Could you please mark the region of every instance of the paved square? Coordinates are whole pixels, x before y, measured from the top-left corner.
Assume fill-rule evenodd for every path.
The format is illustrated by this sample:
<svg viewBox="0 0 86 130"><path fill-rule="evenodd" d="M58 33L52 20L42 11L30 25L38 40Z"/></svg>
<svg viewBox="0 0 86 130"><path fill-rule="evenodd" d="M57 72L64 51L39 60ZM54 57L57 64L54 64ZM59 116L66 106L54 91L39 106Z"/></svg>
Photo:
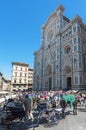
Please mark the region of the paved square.
<svg viewBox="0 0 86 130"><path fill-rule="evenodd" d="M68 108L66 108L66 118L65 119L61 119L59 122L59 124L54 126L55 127L47 127L47 128L42 125L38 125L40 126L34 129L37 130L86 130L86 109L85 111L83 107L79 107L81 108L78 108L78 113L77 111L78 114L77 115L73 115L72 109ZM24 127L22 124L21 126L17 125L15 126L14 127L14 128L8 130L33 130L32 128L28 129L24 128ZM0 130L6 130L8 129L2 129L4 128L0 127Z"/></svg>

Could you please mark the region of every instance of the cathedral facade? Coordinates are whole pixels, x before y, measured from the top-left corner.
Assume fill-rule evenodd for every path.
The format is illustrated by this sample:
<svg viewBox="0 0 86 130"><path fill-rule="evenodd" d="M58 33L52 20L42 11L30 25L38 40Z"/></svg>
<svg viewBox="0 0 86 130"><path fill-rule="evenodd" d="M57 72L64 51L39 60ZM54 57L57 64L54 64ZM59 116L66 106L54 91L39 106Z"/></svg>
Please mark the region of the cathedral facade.
<svg viewBox="0 0 86 130"><path fill-rule="evenodd" d="M64 7L60 5L53 11L55 12L51 13L45 23L42 25L41 30L41 44L39 50L34 52L34 70L33 89L36 90L49 90L70 89L86 89L86 26L83 22L81 18L78 16L76 16L70 20L71 19L69 19L63 15L64 11Z"/></svg>

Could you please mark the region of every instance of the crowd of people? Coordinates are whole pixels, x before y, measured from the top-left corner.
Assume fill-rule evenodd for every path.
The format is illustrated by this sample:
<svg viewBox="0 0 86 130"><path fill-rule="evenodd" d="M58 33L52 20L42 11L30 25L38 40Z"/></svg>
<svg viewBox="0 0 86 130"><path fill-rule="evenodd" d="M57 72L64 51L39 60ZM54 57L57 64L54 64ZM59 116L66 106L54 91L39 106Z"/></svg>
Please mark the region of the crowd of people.
<svg viewBox="0 0 86 130"><path fill-rule="evenodd" d="M79 92L71 90L69 91L63 92L65 91L59 90L61 91L47 91L31 92L32 91L28 92L20 92L16 93L18 94L19 101L21 101L24 107L25 113L27 118L33 120L34 120L33 116L32 111L35 107L38 102L42 101L46 101L47 103L47 108L49 108L56 107L59 103L62 108L63 106L63 114L65 110L65 108L67 105L71 106L69 105L73 106L73 114L76 114L77 116L77 104L82 105L83 105L86 110L86 91ZM66 103L64 106L64 108L61 101L64 100L65 100L65 104ZM62 97L66 97L67 98L62 98ZM70 95L72 95L72 99L71 97ZM72 101L74 100L74 102ZM73 105L72 103L73 102Z"/></svg>
<svg viewBox="0 0 86 130"><path fill-rule="evenodd" d="M41 113L42 113L41 117L43 117L44 115L45 120L49 126L51 121L52 122L54 123L58 121L56 120L63 119L61 118L65 119L66 113L65 109L67 108L65 107L70 107L72 109L72 113L73 115L77 115L78 114L77 111L78 105L81 106L83 106L83 110L86 111L86 90L81 91L77 91L73 90L65 91L60 90L58 91L40 91L36 92L32 91L27 92L29 91L24 92L20 91L16 92L16 96L15 98L11 98L4 104L3 111L4 113L2 117L4 120L0 120L2 121L1 124L6 124L6 122L8 122L8 126L10 121L18 119L23 121L26 122L31 121L29 122L34 124L36 118L36 121L37 119L36 125L38 125L40 119L39 118ZM5 114L5 117L3 117L4 116ZM47 119L48 116L48 121ZM53 117L55 118L50 118ZM43 105L44 104L46 105ZM34 115L35 114L37 115ZM29 125L28 126L29 128Z"/></svg>

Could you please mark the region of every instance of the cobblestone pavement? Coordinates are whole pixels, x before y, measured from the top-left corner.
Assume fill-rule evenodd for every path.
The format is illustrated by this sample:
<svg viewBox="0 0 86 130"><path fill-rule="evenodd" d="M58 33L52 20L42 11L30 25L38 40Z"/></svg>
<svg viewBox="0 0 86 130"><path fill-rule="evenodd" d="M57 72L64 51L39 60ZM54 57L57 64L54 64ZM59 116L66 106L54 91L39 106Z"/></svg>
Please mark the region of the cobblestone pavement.
<svg viewBox="0 0 86 130"><path fill-rule="evenodd" d="M72 113L72 109L68 108L66 110L66 118L65 119L61 119L58 125L56 125L53 127L47 127L47 128L42 125L39 125L39 127L36 127L35 130L86 130L86 111L82 108L84 107L78 107L78 114L77 115L73 115ZM15 127L9 130L32 130L32 128L29 129L25 128L23 124L19 125L21 124L16 125L18 124L15 124L16 127ZM0 130L8 130L6 129L2 129L4 128L0 127Z"/></svg>

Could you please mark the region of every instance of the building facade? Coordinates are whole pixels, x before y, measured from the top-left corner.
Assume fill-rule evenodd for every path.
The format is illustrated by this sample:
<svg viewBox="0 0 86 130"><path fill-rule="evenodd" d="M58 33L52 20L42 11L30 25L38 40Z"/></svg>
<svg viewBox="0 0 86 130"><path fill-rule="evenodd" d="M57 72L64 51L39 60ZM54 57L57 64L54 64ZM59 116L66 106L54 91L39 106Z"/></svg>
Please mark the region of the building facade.
<svg viewBox="0 0 86 130"><path fill-rule="evenodd" d="M11 89L11 80L6 79L8 78L3 77L3 75L0 71L0 91L7 90L5 91L10 91Z"/></svg>
<svg viewBox="0 0 86 130"><path fill-rule="evenodd" d="M54 12L50 14L46 22L42 25L41 30L41 45L39 49L39 50L34 52L34 81L33 86L34 90L52 90L65 89L63 88L70 89L86 89L86 26L83 22L81 18L78 16L76 16L70 20L71 19L69 19L63 15L64 9L64 7L60 5L55 9L55 11Z"/></svg>
<svg viewBox="0 0 86 130"><path fill-rule="evenodd" d="M2 77L2 90L10 91L11 89L11 80L6 79L8 78Z"/></svg>
<svg viewBox="0 0 86 130"><path fill-rule="evenodd" d="M11 89L14 90L19 91L17 90L25 91L31 89L32 89L33 81L33 69L29 68L29 65L24 63L18 62L13 62L12 65L12 76L11 85Z"/></svg>
<svg viewBox="0 0 86 130"><path fill-rule="evenodd" d="M32 91L33 83L33 69L29 68L28 71L28 78L29 90L31 89Z"/></svg>

